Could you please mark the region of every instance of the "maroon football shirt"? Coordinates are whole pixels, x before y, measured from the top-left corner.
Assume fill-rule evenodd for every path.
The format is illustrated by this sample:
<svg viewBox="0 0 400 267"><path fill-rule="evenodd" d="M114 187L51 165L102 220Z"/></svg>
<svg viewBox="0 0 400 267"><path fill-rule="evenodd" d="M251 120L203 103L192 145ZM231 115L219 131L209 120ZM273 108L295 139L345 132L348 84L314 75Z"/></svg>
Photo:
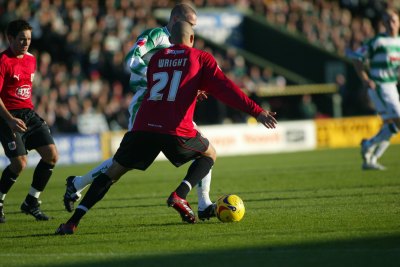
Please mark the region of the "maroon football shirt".
<svg viewBox="0 0 400 267"><path fill-rule="evenodd" d="M9 48L0 54L0 97L4 103L5 107L9 110L24 109L33 109L33 104L31 99L32 93L32 84L36 67L36 59L32 54L28 53L24 54L22 58L17 58Z"/></svg>
<svg viewBox="0 0 400 267"><path fill-rule="evenodd" d="M243 111L255 117L260 113L263 109L245 95L240 88L227 78L218 66L216 61L212 55L204 51L182 45L176 45L162 50L153 55L149 63L147 72L148 90L136 116L133 130L148 131L188 137L193 137L197 134L193 124L193 118L196 102L198 90L203 90L217 99L232 107Z"/></svg>

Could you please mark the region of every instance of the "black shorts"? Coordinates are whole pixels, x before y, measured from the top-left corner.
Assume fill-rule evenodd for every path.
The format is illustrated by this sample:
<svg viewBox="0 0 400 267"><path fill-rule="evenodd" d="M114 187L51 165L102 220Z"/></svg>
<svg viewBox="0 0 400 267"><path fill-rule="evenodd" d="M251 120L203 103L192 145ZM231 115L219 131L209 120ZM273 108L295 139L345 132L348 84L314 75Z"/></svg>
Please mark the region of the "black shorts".
<svg viewBox="0 0 400 267"><path fill-rule="evenodd" d="M126 168L132 168L142 170L147 169L154 161L160 152L162 152L172 164L178 167L189 161L197 158L208 149L209 141L199 133L193 138L181 137L172 135L149 132L130 131L125 134L113 159Z"/></svg>
<svg viewBox="0 0 400 267"><path fill-rule="evenodd" d="M45 145L54 144L54 140L50 133L50 129L44 120L37 114L33 110L27 109L21 109L19 110L15 110L9 111L13 116L20 119L24 121L27 127L27 131L23 133L15 133L15 137L4 119L0 118L0 140L4 149L5 153L8 158L13 158L19 156L26 155L28 150L32 150Z"/></svg>

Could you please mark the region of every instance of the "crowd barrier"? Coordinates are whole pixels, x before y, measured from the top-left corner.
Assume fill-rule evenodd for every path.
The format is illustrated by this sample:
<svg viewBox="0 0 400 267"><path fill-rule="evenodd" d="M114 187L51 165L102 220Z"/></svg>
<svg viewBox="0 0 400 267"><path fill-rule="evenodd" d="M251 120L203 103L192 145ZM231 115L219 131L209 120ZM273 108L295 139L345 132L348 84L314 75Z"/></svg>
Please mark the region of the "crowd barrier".
<svg viewBox="0 0 400 267"><path fill-rule="evenodd" d="M365 116L361 117L352 117L336 119L319 119L315 121L317 135L317 148L337 148L354 147L359 146L363 138L369 138L377 134L382 125L381 119L377 116ZM391 139L391 143L400 143L400 135L398 134Z"/></svg>
<svg viewBox="0 0 400 267"><path fill-rule="evenodd" d="M208 126L201 126L200 130L210 141L216 149L218 156L226 156L269 153L288 152L310 150L321 148L334 148L357 147L363 138L369 138L378 132L382 123L377 116L357 117L324 119L284 122L279 122L276 129L267 129L261 125L255 123ZM105 132L101 134L79 135L61 135L55 136L55 140L59 154L59 165L77 164L98 162L112 156L118 148L125 131ZM35 166L39 160L39 155L34 151L30 151L28 161L28 166ZM0 147L0 167L4 168L9 162ZM400 143L400 134L391 139L391 143ZM159 160L165 159L161 154Z"/></svg>
<svg viewBox="0 0 400 267"><path fill-rule="evenodd" d="M54 136L55 141L59 155L59 159L58 164L61 165L79 164L97 162L102 160L102 156L101 135L97 134L92 134L88 135L62 135ZM33 150L28 153L28 167L36 166L40 159L39 154ZM0 147L0 167L3 168L9 164L9 160L5 155L2 147Z"/></svg>

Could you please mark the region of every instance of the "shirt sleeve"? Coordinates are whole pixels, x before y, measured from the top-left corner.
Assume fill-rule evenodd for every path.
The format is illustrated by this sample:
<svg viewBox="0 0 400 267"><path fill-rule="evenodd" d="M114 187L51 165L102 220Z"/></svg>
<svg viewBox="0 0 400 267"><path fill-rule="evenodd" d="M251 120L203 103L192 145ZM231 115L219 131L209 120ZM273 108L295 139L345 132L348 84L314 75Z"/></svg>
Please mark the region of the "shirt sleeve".
<svg viewBox="0 0 400 267"><path fill-rule="evenodd" d="M200 62L203 73L202 80L202 90L206 91L217 99L231 107L238 109L254 117L256 117L264 110L252 100L232 81L226 77L226 76L218 66L216 61L213 56L206 52L202 53L200 58Z"/></svg>
<svg viewBox="0 0 400 267"><path fill-rule="evenodd" d="M361 61L363 61L363 62L369 58L370 52L370 42L368 41L366 42L365 42L357 49L352 53L350 54L350 58L353 59Z"/></svg>
<svg viewBox="0 0 400 267"><path fill-rule="evenodd" d="M0 92L2 91L4 83L5 72L5 68L4 64L1 64L0 62Z"/></svg>
<svg viewBox="0 0 400 267"><path fill-rule="evenodd" d="M131 72L137 74L141 76L145 76L147 69L147 65L143 59L142 58L144 55L154 48L154 44L153 44L148 32L145 32L139 36L134 45L133 45L125 58L125 63Z"/></svg>
<svg viewBox="0 0 400 267"><path fill-rule="evenodd" d="M132 91L135 92L141 88L146 88L147 84L146 75L148 67L148 63L153 54L157 51L163 48L170 46L167 35L163 28L154 28L145 31L139 36L135 43L131 48L125 58L125 64L127 68L131 72L130 80L129 84Z"/></svg>

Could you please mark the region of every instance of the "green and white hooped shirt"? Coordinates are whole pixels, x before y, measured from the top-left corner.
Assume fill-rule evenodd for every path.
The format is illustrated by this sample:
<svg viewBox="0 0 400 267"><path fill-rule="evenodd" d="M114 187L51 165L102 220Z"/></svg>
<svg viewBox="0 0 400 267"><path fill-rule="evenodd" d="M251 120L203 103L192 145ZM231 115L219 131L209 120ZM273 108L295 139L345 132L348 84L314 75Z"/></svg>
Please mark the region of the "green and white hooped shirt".
<svg viewBox="0 0 400 267"><path fill-rule="evenodd" d="M125 58L125 63L131 72L130 81L130 89L135 92L142 88L146 89L147 83L146 75L147 67L151 57L158 51L162 49L166 48L170 46L169 38L170 34L166 27L162 27L158 28L155 28L144 31L137 39L136 43L132 47L128 53Z"/></svg>
<svg viewBox="0 0 400 267"><path fill-rule="evenodd" d="M365 42L360 48L356 50L352 57L353 58L360 60L364 62L369 61L369 76L374 82L378 84L382 84L397 83L399 78L400 54L400 37L391 37L384 34L379 34L371 39Z"/></svg>
<svg viewBox="0 0 400 267"><path fill-rule="evenodd" d="M141 104L147 89L147 76L146 78L148 63L153 55L160 50L171 46L169 39L170 34L167 27L160 27L146 30L138 36L137 40L128 53L125 58L125 63L131 72L129 84L130 88L135 95L133 97L129 106L129 110L130 116L128 124L128 129L132 128L137 112Z"/></svg>

